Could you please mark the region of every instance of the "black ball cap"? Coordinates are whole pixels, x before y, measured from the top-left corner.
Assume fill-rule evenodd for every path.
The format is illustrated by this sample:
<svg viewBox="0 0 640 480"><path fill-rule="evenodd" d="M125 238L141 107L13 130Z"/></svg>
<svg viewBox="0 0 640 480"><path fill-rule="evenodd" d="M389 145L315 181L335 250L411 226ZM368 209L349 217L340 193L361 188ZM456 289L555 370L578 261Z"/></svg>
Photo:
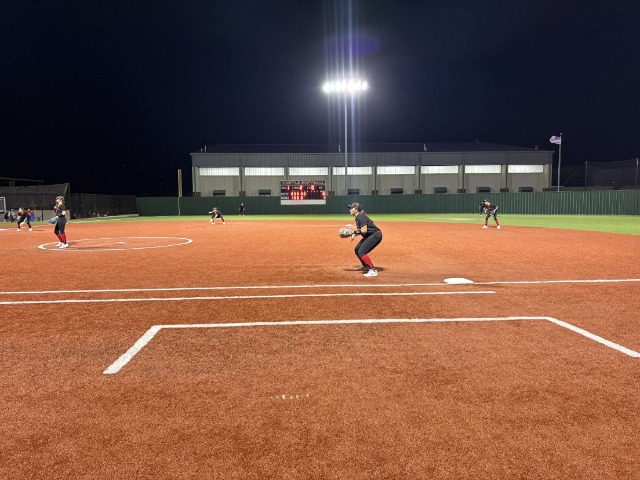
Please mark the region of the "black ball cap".
<svg viewBox="0 0 640 480"><path fill-rule="evenodd" d="M355 208L357 211L361 211L362 209L361 203L355 202L347 206L349 207L347 208L351 209Z"/></svg>

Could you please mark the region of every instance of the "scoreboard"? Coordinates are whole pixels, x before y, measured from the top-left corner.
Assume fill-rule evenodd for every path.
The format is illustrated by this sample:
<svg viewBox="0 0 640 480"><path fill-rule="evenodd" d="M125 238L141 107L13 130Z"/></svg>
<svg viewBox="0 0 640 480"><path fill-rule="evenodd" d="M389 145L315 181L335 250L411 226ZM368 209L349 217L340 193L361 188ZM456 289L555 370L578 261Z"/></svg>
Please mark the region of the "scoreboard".
<svg viewBox="0 0 640 480"><path fill-rule="evenodd" d="M280 191L281 205L326 205L326 201L325 180L316 181L304 180L280 180Z"/></svg>

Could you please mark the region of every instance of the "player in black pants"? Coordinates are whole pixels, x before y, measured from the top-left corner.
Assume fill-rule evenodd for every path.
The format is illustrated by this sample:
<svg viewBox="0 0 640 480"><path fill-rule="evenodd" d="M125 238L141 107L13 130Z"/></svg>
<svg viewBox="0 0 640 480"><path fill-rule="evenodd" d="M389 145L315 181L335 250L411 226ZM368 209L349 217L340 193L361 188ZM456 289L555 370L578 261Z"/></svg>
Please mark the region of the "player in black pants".
<svg viewBox="0 0 640 480"><path fill-rule="evenodd" d="M382 240L382 232L366 214L363 209L360 203L357 202L347 206L350 210L350 214L354 216L356 220L356 229L351 237L352 242L356 235L362 235L362 238L356 246L354 250L363 267L369 269L363 276L368 278L377 277L378 273L369 257L368 253L372 251Z"/></svg>
<svg viewBox="0 0 640 480"><path fill-rule="evenodd" d="M492 215L496 224L496 228L500 230L500 225L498 220L497 215L498 206L491 203L488 199L484 199L480 206L481 213L486 213L485 224L482 228L484 229L488 228L488 221Z"/></svg>
<svg viewBox="0 0 640 480"><path fill-rule="evenodd" d="M17 231L21 231L21 224L26 223L28 227L29 231L32 231L31 222L30 224L31 209L28 209L26 212L23 208L19 208L18 214L17 217Z"/></svg>
<svg viewBox="0 0 640 480"><path fill-rule="evenodd" d="M209 223L211 224L215 224L215 220L216 218L220 218L223 224L226 224L224 218L222 214L217 208L218 207L213 207L212 211L208 212L212 214L211 219Z"/></svg>
<svg viewBox="0 0 640 480"><path fill-rule="evenodd" d="M61 196L56 198L56 206L54 207L56 215L56 221L54 229L54 234L59 238L58 248L64 249L69 247L66 237L65 228L67 220L66 215L66 207L64 203L65 199Z"/></svg>

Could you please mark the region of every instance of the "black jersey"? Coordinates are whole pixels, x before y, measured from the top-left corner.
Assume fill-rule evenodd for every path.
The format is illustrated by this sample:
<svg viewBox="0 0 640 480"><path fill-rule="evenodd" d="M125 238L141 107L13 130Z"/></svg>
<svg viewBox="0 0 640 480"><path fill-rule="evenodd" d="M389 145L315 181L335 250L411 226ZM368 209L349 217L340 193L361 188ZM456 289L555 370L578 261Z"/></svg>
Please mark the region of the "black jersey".
<svg viewBox="0 0 640 480"><path fill-rule="evenodd" d="M367 232L363 234L364 239L375 233L381 232L379 228L375 224L366 214L364 211L356 215L356 224L358 229L362 229L366 224L367 228Z"/></svg>
<svg viewBox="0 0 640 480"><path fill-rule="evenodd" d="M57 221L66 221L66 207L64 204L60 204L55 208L56 214L56 216L60 219ZM65 215L62 215L63 212L65 212Z"/></svg>

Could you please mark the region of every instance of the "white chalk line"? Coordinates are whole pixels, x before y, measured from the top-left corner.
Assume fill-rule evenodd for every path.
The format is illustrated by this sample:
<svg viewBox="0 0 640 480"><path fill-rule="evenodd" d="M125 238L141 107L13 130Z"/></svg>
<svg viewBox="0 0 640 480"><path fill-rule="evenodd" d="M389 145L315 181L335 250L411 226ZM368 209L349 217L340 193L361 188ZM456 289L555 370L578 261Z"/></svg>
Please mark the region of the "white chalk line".
<svg viewBox="0 0 640 480"><path fill-rule="evenodd" d="M472 218L464 218L444 217L439 218L437 217L427 217L423 219L425 220L429 220L440 221L444 220L451 221L475 222L477 221L476 219Z"/></svg>
<svg viewBox="0 0 640 480"><path fill-rule="evenodd" d="M105 238L98 238L80 239L69 241L70 248L66 249L59 249L55 246L57 242L50 242L38 246L38 248L46 251L87 252L118 251L125 251L164 248L186 245L193 242L192 239L180 237L107 237ZM160 239L165 240L169 239L178 240L184 240L184 242L171 244L139 247L116 248L98 247L84 247L73 249L74 245L83 242L88 242L100 240L112 240L116 241L120 239L151 239L155 240ZM47 246L52 246L51 248L47 248Z"/></svg>
<svg viewBox="0 0 640 480"><path fill-rule="evenodd" d="M0 295L33 294L41 295L48 294L77 293L114 293L192 291L248 290L253 289L265 289L269 290L286 289L309 289L332 288L389 288L422 287L440 286L451 287L449 283L443 282L425 283L385 284L377 283L370 283L365 285L361 283L355 284L315 284L293 285L218 286L190 287L146 288L106 289L47 290L17 291L0 291ZM584 284L640 282L640 279L631 278L629 279L616 279L550 280L528 281L504 281L482 282L473 282L465 285L473 285L477 286L490 285L547 284Z"/></svg>
<svg viewBox="0 0 640 480"><path fill-rule="evenodd" d="M118 372L141 350L145 347L162 327L156 325L147 330L124 354L103 372L105 374L114 374Z"/></svg>
<svg viewBox="0 0 640 480"><path fill-rule="evenodd" d="M295 326L336 325L371 324L392 324L466 322L515 321L548 321L554 324L572 331L633 358L640 358L640 353L610 341L592 333L568 323L551 317L487 317L475 318L463 318L397 319L361 319L292 321L270 322L252 322L209 324L189 324L155 325L150 328L121 356L117 360L104 370L103 374L112 375L117 373L133 359L155 336L162 329L199 329L222 328L262 327Z"/></svg>
<svg viewBox="0 0 640 480"><path fill-rule="evenodd" d="M451 291L447 292L388 292L370 293L366 292L344 293L312 294L261 295L212 296L178 297L121 298L101 299L68 299L46 300L32 300L10 301L0 302L0 305L50 304L108 303L127 302L155 302L178 301L204 301L227 300L250 299L271 299L286 298L356 296L409 296L432 295L459 295L482 294L494 294L494 291Z"/></svg>

